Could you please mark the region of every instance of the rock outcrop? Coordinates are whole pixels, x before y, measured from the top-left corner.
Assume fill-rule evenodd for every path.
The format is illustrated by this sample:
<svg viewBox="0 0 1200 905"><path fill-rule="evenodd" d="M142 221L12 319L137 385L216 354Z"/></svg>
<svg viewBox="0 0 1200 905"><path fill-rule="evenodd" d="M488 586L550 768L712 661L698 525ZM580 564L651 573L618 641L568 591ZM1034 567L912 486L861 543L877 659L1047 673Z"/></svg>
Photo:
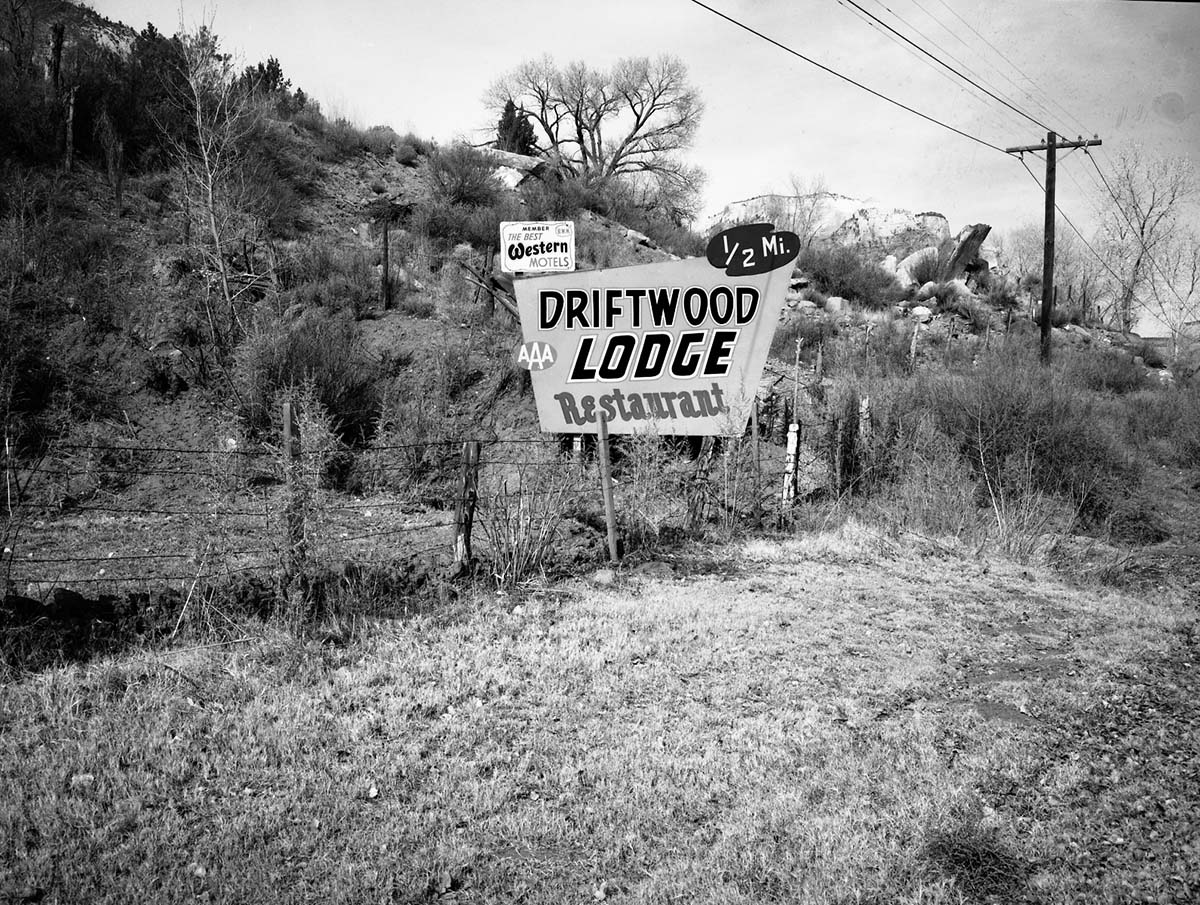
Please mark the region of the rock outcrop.
<svg viewBox="0 0 1200 905"><path fill-rule="evenodd" d="M969 272L974 272L980 268L980 248L992 228L988 224L974 224L963 228L958 234L953 252L949 256L947 263L940 276L944 280L954 280L962 278Z"/></svg>
<svg viewBox="0 0 1200 905"><path fill-rule="evenodd" d="M709 234L739 223L758 222L774 222L778 226L810 235L815 239L857 246L874 258L882 259L891 254L899 260L926 246L938 246L950 238L949 224L943 215L933 212L915 213L829 192L801 196L769 194L731 203L709 222Z"/></svg>

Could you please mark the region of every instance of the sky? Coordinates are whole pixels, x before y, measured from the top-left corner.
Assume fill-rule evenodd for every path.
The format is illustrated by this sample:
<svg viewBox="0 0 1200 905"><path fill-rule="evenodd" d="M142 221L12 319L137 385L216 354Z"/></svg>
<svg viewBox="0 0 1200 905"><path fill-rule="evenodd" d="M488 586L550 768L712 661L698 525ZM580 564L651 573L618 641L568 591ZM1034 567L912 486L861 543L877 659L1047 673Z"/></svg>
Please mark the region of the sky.
<svg viewBox="0 0 1200 905"><path fill-rule="evenodd" d="M210 19L225 48L247 65L275 55L294 84L317 98L326 112L447 142L460 137L479 143L494 133L497 114L484 105L483 94L493 81L525 60L550 54L559 64L579 60L601 69L624 57L672 54L682 59L706 106L689 159L708 173L703 206L709 216L725 204L820 177L831 191L892 207L944 213L954 231L980 221L1001 232L1043 219L1043 192L1016 158L918 118L763 41L688 0L583 0L508 4L482 0L287 0L225 0L216 4L173 0L90 0L95 10L140 30L149 21L166 34ZM709 5L836 71L1000 149L1043 142L1048 128L1071 137L1098 135L1104 144L1091 152L1111 178L1112 157L1136 142L1151 156L1187 156L1200 172L1200 4L1107 0L854 0L1031 116L1037 123L974 91L930 60L869 22L846 0L706 0ZM1088 238L1093 236L1103 189L1088 157L1076 150L1059 158L1057 200L1062 210ZM1041 181L1045 163L1026 154L1026 162Z"/></svg>

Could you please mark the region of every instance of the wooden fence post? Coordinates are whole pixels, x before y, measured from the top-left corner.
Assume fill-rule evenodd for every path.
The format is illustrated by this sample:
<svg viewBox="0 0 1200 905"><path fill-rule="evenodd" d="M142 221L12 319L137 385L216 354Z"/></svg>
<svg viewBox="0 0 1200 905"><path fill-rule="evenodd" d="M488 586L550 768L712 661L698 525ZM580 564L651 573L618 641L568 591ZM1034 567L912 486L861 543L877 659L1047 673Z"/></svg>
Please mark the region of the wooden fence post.
<svg viewBox="0 0 1200 905"><path fill-rule="evenodd" d="M285 462L285 475L287 498L285 510L285 523L287 552L285 558L285 572L288 585L302 571L306 555L304 508L300 483L301 436L295 406L289 400L282 403L283 447Z"/></svg>
<svg viewBox="0 0 1200 905"><path fill-rule="evenodd" d="M381 294L381 303L384 311L389 310L393 302L392 283L390 272L390 234L388 217L384 215L381 225L382 259Z"/></svg>
<svg viewBox="0 0 1200 905"><path fill-rule="evenodd" d="M754 461L754 482L753 486L754 500L754 508L753 517L756 521L761 517L762 499L762 481L759 431L759 401L757 393L754 398L751 413L752 453Z"/></svg>
<svg viewBox="0 0 1200 905"><path fill-rule="evenodd" d="M834 415L834 437L832 461L833 475L832 474L834 495L840 497L843 489L843 463L844 419L843 413L837 411Z"/></svg>
<svg viewBox="0 0 1200 905"><path fill-rule="evenodd" d="M619 561L615 511L612 482L608 427L606 418L601 414L599 418L598 449L601 479L607 529L607 536L610 560L613 564Z"/></svg>
<svg viewBox="0 0 1200 905"><path fill-rule="evenodd" d="M858 438L861 446L868 443L871 437L870 404L870 399L869 395L863 395L859 401L858 412Z"/></svg>
<svg viewBox="0 0 1200 905"><path fill-rule="evenodd" d="M459 498L456 506L455 517L456 532L453 570L455 574L462 574L467 570L472 559L471 540L473 521L478 495L478 478L480 459L480 441L465 441L462 450L462 463Z"/></svg>
<svg viewBox="0 0 1200 905"><path fill-rule="evenodd" d="M785 506L790 505L794 500L797 493L797 470L799 454L800 426L798 422L794 421L789 424L787 438L786 464L782 500Z"/></svg>
<svg viewBox="0 0 1200 905"><path fill-rule="evenodd" d="M715 446L714 438L706 435L702 440L695 472L693 476L687 521L687 529L693 532L698 530L703 524L705 516L708 475L713 457Z"/></svg>

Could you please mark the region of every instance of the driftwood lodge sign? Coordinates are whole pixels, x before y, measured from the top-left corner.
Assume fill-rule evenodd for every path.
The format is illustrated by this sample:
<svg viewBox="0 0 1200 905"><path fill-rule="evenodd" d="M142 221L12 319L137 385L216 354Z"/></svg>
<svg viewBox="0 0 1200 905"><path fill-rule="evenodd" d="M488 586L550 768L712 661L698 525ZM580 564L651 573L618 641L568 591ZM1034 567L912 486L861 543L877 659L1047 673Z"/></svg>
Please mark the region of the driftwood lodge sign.
<svg viewBox="0 0 1200 905"><path fill-rule="evenodd" d="M542 431L562 433L596 433L602 416L613 434L645 432L680 435L720 435L743 431L783 304L799 240L793 233L776 232L769 223L735 227L713 238L704 258L614 269L551 275L517 281L515 288L524 341L516 360L530 370Z"/></svg>

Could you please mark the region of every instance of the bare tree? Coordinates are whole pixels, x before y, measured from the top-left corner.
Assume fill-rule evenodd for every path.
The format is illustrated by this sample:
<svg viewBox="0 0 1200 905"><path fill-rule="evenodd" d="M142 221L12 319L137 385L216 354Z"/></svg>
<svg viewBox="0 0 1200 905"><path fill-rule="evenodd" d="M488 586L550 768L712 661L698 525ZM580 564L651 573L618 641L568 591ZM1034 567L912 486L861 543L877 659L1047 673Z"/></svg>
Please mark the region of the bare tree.
<svg viewBox="0 0 1200 905"><path fill-rule="evenodd" d="M1066 221L1058 220L1055 226L1055 251L1054 258L1055 284L1058 294L1057 306L1065 307L1068 300L1078 309L1084 320L1090 320L1090 312L1103 290L1103 284L1098 271L1099 267L1091 253ZM1002 241L1008 269L1028 287L1041 285L1044 249L1044 225L1040 223L1029 223L1008 232Z"/></svg>
<svg viewBox="0 0 1200 905"><path fill-rule="evenodd" d="M36 36L44 10L45 4L30 0L0 0L0 48L7 56L13 72L18 80L29 79L34 76L36 53Z"/></svg>
<svg viewBox="0 0 1200 905"><path fill-rule="evenodd" d="M249 234L259 232L247 210L247 201L255 189L249 180L242 153L245 141L256 126L255 111L238 90L230 58L220 52L219 40L207 25L180 35L184 64L181 94L174 101L186 114L189 129L181 136L164 130L184 174L188 217L196 219L204 238L201 244L224 314L219 314L211 299L206 298L205 313L213 343L220 349L229 349L244 331L238 309L239 297L249 286L235 287L230 259Z"/></svg>
<svg viewBox="0 0 1200 905"><path fill-rule="evenodd" d="M827 214L831 195L823 174L816 174L805 179L793 173L790 178L791 190L795 200L791 216L785 227L799 236L802 248L809 248L819 236Z"/></svg>
<svg viewBox="0 0 1200 905"><path fill-rule="evenodd" d="M1186 158L1145 158L1138 148L1130 147L1119 154L1114 162L1115 172L1109 183L1113 196L1104 215L1100 232L1100 243L1110 272L1107 281L1108 311L1113 323L1126 333L1136 326L1140 308L1151 306L1154 314L1167 322L1174 319L1173 312L1161 312L1162 304L1175 296L1171 291L1172 279L1159 260L1178 237L1181 219L1186 216L1186 209L1197 194L1197 183Z"/></svg>
<svg viewBox="0 0 1200 905"><path fill-rule="evenodd" d="M538 150L576 176L595 183L617 178L650 179L677 195L679 186L694 186L699 170L684 163L678 154L690 147L704 109L697 90L688 82L686 66L676 57L664 55L652 60L644 57L621 60L609 71L594 69L579 61L560 69L549 56L526 62L492 84L485 99L498 114L510 100L535 123Z"/></svg>
<svg viewBox="0 0 1200 905"><path fill-rule="evenodd" d="M1152 281L1150 290L1154 314L1171 332L1173 355L1177 355L1182 341L1200 341L1200 237L1192 230L1181 230L1159 246L1156 271L1162 270L1159 278Z"/></svg>
<svg viewBox="0 0 1200 905"><path fill-rule="evenodd" d="M810 248L819 237L828 209L831 196L823 175L817 174L806 179L794 173L789 177L790 193L770 193L769 200L758 215L773 223L779 229L791 231L799 236L802 248Z"/></svg>

